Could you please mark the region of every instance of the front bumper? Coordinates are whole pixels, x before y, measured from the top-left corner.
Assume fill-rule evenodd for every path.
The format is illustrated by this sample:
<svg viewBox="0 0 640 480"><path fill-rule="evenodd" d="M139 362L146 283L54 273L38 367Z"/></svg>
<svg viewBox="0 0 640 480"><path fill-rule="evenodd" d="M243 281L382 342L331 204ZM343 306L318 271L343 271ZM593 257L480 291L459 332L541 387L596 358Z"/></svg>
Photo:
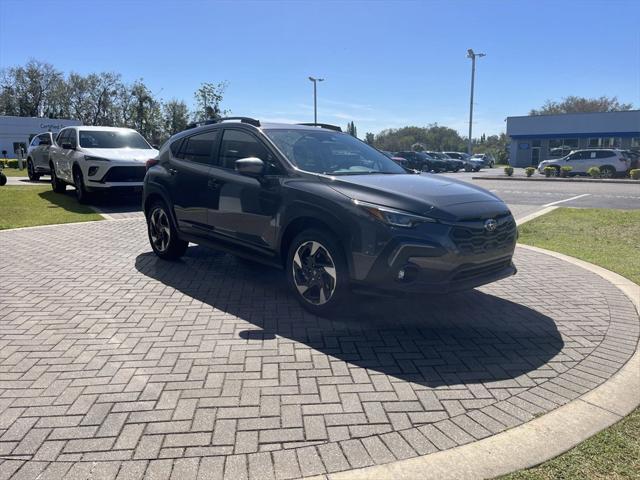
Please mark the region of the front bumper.
<svg viewBox="0 0 640 480"><path fill-rule="evenodd" d="M352 279L353 290L375 293L396 292L441 294L470 289L514 275L518 271L512 261L517 235L517 230L512 215L498 219L499 226L495 233L483 234L479 229L469 228L468 224L442 225L438 226L438 234L420 239L412 238L392 238L372 263L367 275L360 279Z"/></svg>

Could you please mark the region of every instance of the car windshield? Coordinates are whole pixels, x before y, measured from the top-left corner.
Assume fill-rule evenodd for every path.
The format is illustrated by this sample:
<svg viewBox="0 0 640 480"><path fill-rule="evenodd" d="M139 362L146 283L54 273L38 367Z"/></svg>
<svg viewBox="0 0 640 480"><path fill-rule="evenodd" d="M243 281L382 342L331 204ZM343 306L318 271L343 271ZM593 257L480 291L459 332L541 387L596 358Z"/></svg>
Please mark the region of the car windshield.
<svg viewBox="0 0 640 480"><path fill-rule="evenodd" d="M302 170L317 173L336 175L378 174L400 174L407 173L404 169L380 152L350 135L344 133L323 131L316 131L305 129L266 129L265 133L294 165Z"/></svg>
<svg viewBox="0 0 640 480"><path fill-rule="evenodd" d="M151 149L151 147L143 137L139 133L134 131L96 130L81 130L79 133L80 147L86 148L107 149L123 148L146 149Z"/></svg>

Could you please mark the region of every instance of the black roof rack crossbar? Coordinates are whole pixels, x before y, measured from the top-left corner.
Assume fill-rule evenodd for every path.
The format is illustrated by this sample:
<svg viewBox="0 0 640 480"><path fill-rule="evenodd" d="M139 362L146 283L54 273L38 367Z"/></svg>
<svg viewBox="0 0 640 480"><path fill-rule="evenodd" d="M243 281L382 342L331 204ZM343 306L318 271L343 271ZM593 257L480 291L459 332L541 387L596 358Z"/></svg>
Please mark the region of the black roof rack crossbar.
<svg viewBox="0 0 640 480"><path fill-rule="evenodd" d="M205 125L220 123L229 120L237 120L243 123L250 124L257 127L260 127L260 121L249 117L224 117L217 119L210 119L192 122L193 123L188 124L186 128L189 129Z"/></svg>
<svg viewBox="0 0 640 480"><path fill-rule="evenodd" d="M342 130L340 126L322 123L298 123L298 125L309 126L315 126L319 127L336 131L342 132Z"/></svg>

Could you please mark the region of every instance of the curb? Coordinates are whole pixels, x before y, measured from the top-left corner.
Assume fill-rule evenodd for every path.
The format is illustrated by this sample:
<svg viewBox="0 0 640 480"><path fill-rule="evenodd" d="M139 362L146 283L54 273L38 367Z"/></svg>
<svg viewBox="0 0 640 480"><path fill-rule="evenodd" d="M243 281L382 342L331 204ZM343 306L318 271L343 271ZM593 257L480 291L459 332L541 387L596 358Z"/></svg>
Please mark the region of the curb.
<svg viewBox="0 0 640 480"><path fill-rule="evenodd" d="M640 185L640 181L629 179L598 179L576 178L560 178L556 177L552 178L514 177L492 175L490 176L473 176L471 180L495 180L518 181L547 182L567 182L600 183L629 184L636 184Z"/></svg>
<svg viewBox="0 0 640 480"><path fill-rule="evenodd" d="M311 477L315 480L356 480L373 479L380 480L449 479L454 480L492 478L538 465L567 451L599 432L621 420L640 404L640 349L636 345L636 351L629 361L607 381L579 398L524 424L475 442L448 450L382 465ZM552 256L597 274L617 287L628 297L640 316L640 286L617 274L601 267L563 254L519 243L519 247Z"/></svg>

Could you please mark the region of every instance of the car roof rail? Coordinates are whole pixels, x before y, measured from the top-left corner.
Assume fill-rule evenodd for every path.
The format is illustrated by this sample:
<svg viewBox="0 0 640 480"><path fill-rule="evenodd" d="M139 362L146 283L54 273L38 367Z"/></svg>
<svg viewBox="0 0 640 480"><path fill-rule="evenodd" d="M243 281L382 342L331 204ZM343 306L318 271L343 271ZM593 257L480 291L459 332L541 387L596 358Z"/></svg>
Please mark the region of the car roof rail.
<svg viewBox="0 0 640 480"><path fill-rule="evenodd" d="M196 128L196 127L224 122L225 121L239 121L242 123L246 123L258 127L261 125L259 120L249 117L243 117L240 116L236 117L226 117L215 119L210 119L198 121L193 122L187 125L186 129Z"/></svg>
<svg viewBox="0 0 640 480"><path fill-rule="evenodd" d="M319 123L315 123L311 122L313 123L298 123L298 125L309 126L314 126L318 127L332 130L340 132L342 132L342 130L340 126L332 125L333 124Z"/></svg>
<svg viewBox="0 0 640 480"><path fill-rule="evenodd" d="M256 127L260 127L261 125L260 121L256 119L249 117L237 116L235 117L224 117L219 119L218 122L230 121L240 121L241 123L245 123L250 124Z"/></svg>

